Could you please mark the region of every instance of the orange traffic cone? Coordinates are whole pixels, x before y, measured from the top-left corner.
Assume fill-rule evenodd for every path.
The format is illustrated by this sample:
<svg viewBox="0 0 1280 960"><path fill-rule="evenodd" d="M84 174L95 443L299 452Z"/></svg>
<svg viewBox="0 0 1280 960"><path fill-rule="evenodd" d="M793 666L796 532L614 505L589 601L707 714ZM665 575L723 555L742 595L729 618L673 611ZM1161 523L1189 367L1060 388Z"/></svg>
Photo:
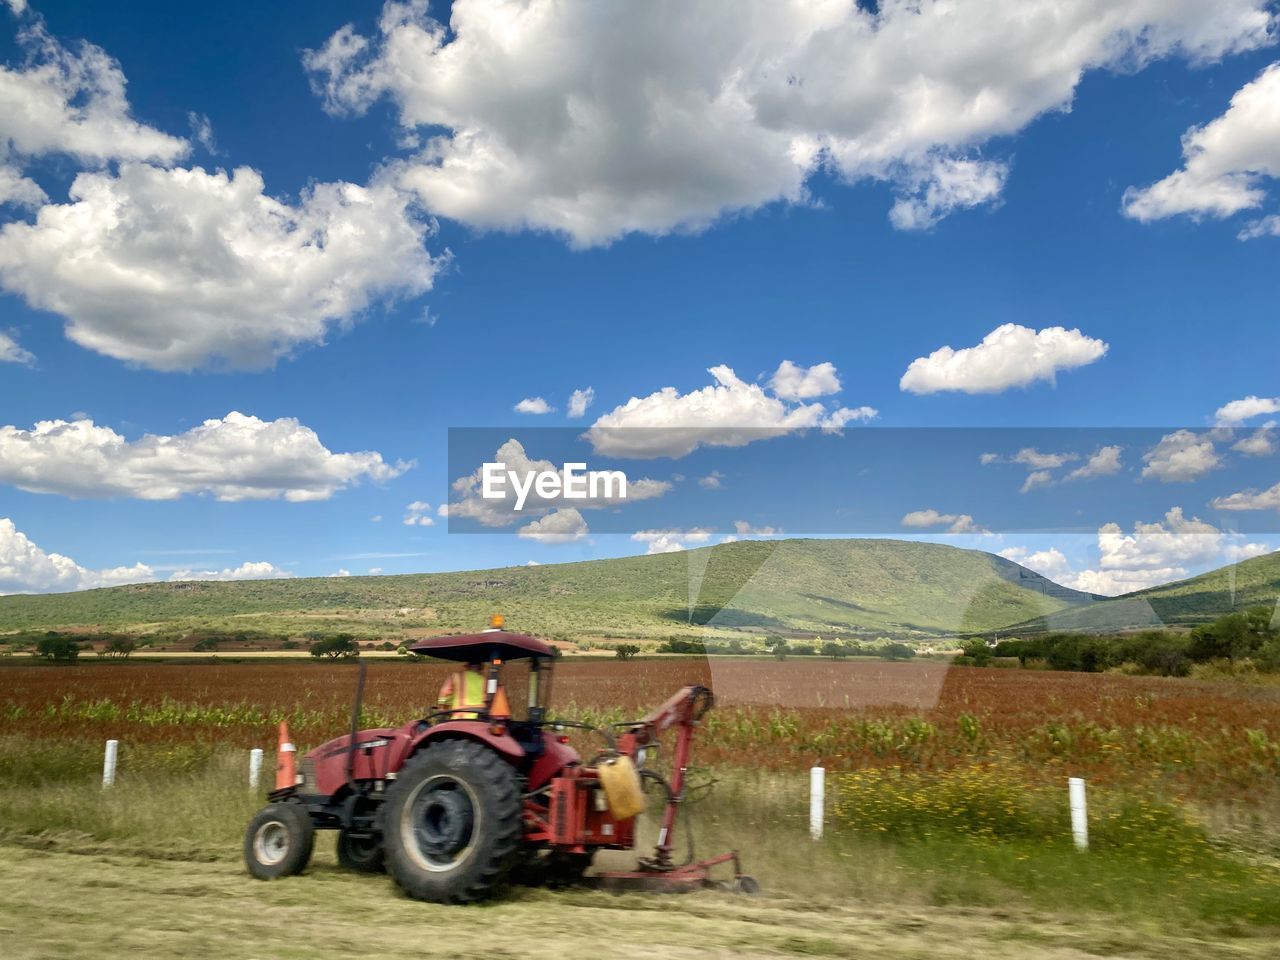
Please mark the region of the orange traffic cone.
<svg viewBox="0 0 1280 960"><path fill-rule="evenodd" d="M499 687L491 700L488 710L490 719L497 721L500 720L505 721L510 719L511 715L511 710L508 699L503 688Z"/></svg>
<svg viewBox="0 0 1280 960"><path fill-rule="evenodd" d="M296 785L296 748L290 737L289 730L286 722L281 721L279 728L279 735L277 753L276 778L276 790Z"/></svg>

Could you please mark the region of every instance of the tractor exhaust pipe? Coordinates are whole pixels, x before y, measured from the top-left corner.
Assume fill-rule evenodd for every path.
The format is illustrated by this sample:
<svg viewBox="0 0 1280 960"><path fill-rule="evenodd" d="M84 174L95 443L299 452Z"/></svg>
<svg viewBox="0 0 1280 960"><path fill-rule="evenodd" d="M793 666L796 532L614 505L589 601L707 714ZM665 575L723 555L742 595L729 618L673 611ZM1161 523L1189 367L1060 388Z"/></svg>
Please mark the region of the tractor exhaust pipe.
<svg viewBox="0 0 1280 960"><path fill-rule="evenodd" d="M367 668L367 664L363 659L359 661L357 686L352 711L350 734L347 755L347 784L354 786L355 757L362 710L362 704Z"/></svg>

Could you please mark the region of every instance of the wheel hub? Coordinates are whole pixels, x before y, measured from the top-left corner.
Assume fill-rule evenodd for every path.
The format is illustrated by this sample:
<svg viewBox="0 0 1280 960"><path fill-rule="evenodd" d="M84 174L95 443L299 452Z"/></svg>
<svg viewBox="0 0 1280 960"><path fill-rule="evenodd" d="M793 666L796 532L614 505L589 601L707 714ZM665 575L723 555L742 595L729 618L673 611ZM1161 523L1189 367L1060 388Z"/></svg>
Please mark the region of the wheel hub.
<svg viewBox="0 0 1280 960"><path fill-rule="evenodd" d="M254 840L254 851L259 861L266 865L274 865L282 862L288 851L288 831L284 824L277 821L271 821L261 825L257 831Z"/></svg>
<svg viewBox="0 0 1280 960"><path fill-rule="evenodd" d="M415 800L413 807L414 834L419 848L427 859L437 866L449 865L470 845L474 824L474 811L470 798L455 780L438 780L427 787Z"/></svg>

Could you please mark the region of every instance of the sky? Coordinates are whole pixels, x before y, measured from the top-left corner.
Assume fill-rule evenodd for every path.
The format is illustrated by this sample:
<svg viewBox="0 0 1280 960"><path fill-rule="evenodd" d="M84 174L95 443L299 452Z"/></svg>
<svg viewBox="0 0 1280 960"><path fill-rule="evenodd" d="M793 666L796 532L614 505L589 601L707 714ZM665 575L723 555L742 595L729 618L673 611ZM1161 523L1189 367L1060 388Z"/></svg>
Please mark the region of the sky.
<svg viewBox="0 0 1280 960"><path fill-rule="evenodd" d="M0 28L0 593L78 589L140 580L420 572L618 556L779 534L911 536L999 552L1071 586L1109 595L1185 576L1280 547L1276 301L1280 278L1280 63L1275 6L1255 0L977 0L966 4L498 2L119 5L3 0ZM634 494L626 505L541 501L521 514L478 501L467 481L488 448L507 465L575 457L629 473ZM953 428L966 441L963 470L939 454L922 469L934 485L903 484L917 428ZM842 488L847 460L878 442L881 481ZM836 509L852 498L872 510L842 520Z"/></svg>

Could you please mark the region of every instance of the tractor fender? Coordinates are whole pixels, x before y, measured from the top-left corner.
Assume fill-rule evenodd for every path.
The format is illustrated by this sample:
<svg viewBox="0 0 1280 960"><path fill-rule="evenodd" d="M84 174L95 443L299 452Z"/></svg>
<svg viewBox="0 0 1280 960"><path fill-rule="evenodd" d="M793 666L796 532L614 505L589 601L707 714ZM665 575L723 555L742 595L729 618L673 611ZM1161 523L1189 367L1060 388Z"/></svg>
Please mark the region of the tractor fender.
<svg viewBox="0 0 1280 960"><path fill-rule="evenodd" d="M509 733L494 734L488 724L480 721L451 721L430 727L406 740L401 746L401 754L392 761L392 770L397 771L416 753L438 741L461 739L475 741L494 750L513 764L525 757L525 751Z"/></svg>

